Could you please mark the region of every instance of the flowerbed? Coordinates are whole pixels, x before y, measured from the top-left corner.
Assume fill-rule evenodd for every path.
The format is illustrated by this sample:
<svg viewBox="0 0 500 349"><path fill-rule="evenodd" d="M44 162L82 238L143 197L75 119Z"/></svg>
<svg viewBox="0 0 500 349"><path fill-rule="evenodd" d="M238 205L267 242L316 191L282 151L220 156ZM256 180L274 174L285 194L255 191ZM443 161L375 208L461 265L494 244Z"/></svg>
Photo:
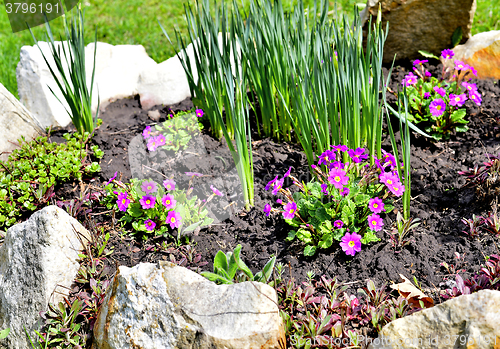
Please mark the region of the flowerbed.
<svg viewBox="0 0 500 349"><path fill-rule="evenodd" d="M488 287L497 287L498 282L489 283L498 273L494 256L480 276L473 276L485 262L484 257L498 254L498 237L492 229L477 229L471 233L469 222L474 215L489 218L494 225L491 203L474 186L468 185L467 176L459 174L486 160L485 153L496 154L499 150L500 124L499 85L494 82L477 82L483 98L481 107L470 101L465 103L470 129L465 133L452 133L449 141L437 142L412 134L412 194L411 217L421 219L420 224L407 235L408 242L404 247L395 243L397 239L393 230L395 215L374 208L378 201L371 202L371 214L379 215L378 223L383 222L383 229L372 229L375 241L359 246L354 235L350 241L334 239L330 245L316 250L314 256L303 255L305 244L298 239L287 239L294 228L287 223L279 207L287 202L276 203L278 196L273 195L272 184L265 188L276 176L283 179L282 188L290 188L292 197L299 194L291 176L284 177L289 170L294 178L307 183L311 178L306 157L297 144L277 143L268 138L259 139L251 116L255 178L255 207L206 228L189 231L186 235L189 246L175 247L175 243L187 243L173 235L166 238L150 234L138 235L131 225L128 232L136 234L136 238L120 234L118 208L115 216L105 206L87 198L84 209L75 209L76 203L65 206L82 221L86 212L109 233L99 238L101 267L87 275L87 286L90 278L105 279L120 265L132 266L138 263L171 260L199 271L212 271L212 261L219 250L229 252L241 245L241 257L255 276L275 255L280 277L284 282L279 290L284 311L294 304L284 301L292 294L298 300L305 296L304 290L314 286L320 296L329 293L326 280L334 278L343 289L329 315L328 326L321 328L321 333L308 333L300 323L307 320L306 309L298 307L287 321L290 345L302 347L291 339L342 335L347 338L361 332L373 338L384 323L419 309L410 306L383 285L400 282L399 273L417 281L424 293L438 303L449 297ZM126 99L110 104L102 115L103 122L90 143L104 150L99 181L103 185L118 172L117 180L127 184L132 178L128 154L130 141L154 122L148 118L148 110L142 110L137 99ZM203 131L202 138L208 154L215 153L231 158L226 145ZM56 187L56 201L80 200L85 197L67 185ZM167 107L153 107L160 111L162 123L172 111L191 109L192 104L187 100L178 105ZM395 89L409 71L399 67L392 77L391 88ZM338 306L347 300L350 311L345 327L339 329L336 321L347 315ZM150 233L155 216L142 218L139 233ZM323 322L324 318L313 302L308 304L314 321ZM375 322L370 309L379 311L382 304L391 305ZM51 141L61 141L66 129L53 132ZM383 302L374 303L369 290L385 297ZM390 140L385 135L382 148L391 151ZM440 67L429 66L429 71L439 76ZM395 195L395 210L402 211L401 203ZM109 202L113 205L118 199L118 190ZM95 184L87 185L87 191L98 190ZM102 300L99 290L93 300ZM327 190L344 190L331 185ZM202 168L204 158L197 158ZM164 224L165 232L173 227ZM274 214L266 205L274 206ZM365 288L364 295L356 291ZM305 280L308 284L297 288ZM295 279L295 286L288 283ZM395 102L389 94L389 102Z"/></svg>

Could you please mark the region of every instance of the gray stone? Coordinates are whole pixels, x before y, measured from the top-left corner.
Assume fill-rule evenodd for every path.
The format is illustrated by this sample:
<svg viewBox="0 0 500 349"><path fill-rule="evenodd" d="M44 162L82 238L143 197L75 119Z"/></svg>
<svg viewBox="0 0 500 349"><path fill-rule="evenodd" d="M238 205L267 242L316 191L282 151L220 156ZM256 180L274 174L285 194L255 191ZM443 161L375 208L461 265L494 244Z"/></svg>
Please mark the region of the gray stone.
<svg viewBox="0 0 500 349"><path fill-rule="evenodd" d="M256 282L248 282L231 285L218 285L187 269L173 264L160 262L160 264L143 263L131 268L121 266L107 294L97 320L94 332L96 349L132 349L231 348L284 348L284 334L282 321L278 310L276 293L270 286Z"/></svg>
<svg viewBox="0 0 500 349"><path fill-rule="evenodd" d="M0 125L3 127L0 127L0 160L7 160L9 153L18 148L17 144L17 140L24 136L26 140L30 140L43 132L42 126L16 98L0 83Z"/></svg>
<svg viewBox="0 0 500 349"><path fill-rule="evenodd" d="M379 334L379 338L374 340L370 348L375 349L394 349L398 348L417 349L473 348L477 349L500 348L500 291L484 290L469 295L463 295L435 306L391 322L385 326Z"/></svg>
<svg viewBox="0 0 500 349"><path fill-rule="evenodd" d="M68 289L73 283L79 269L79 252L90 238L88 231L79 223L63 210L55 206L49 206L35 213L26 221L13 226L8 230L4 242L0 248L0 329L11 328L10 334L1 344L5 343L9 349L25 349L30 347L24 329L28 330L32 339L37 338L32 330L39 329L40 312L46 310L49 302L58 304L68 293Z"/></svg>
<svg viewBox="0 0 500 349"><path fill-rule="evenodd" d="M380 3L382 14L382 28L386 28L386 23L389 22L389 31L385 45L383 60L387 63L392 62L396 53L396 60L422 58L418 51L421 50L428 51L438 56L442 50L451 47L451 38L454 32L458 27L462 28L464 40L469 38L474 14L476 9L476 0L454 0L440 1L418 0L368 0L366 7L361 13L361 17L365 24L365 31L371 15L373 24L375 22Z"/></svg>

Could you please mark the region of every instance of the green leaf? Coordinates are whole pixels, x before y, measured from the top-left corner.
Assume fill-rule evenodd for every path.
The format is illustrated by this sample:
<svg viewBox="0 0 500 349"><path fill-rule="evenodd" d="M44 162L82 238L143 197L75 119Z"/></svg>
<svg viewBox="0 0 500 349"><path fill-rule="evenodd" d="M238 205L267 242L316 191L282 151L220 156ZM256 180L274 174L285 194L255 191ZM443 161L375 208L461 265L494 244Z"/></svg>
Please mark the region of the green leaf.
<svg viewBox="0 0 500 349"><path fill-rule="evenodd" d="M423 56L427 58L433 58L439 60L439 57L438 57L431 53L427 51L421 50L417 51Z"/></svg>
<svg viewBox="0 0 500 349"><path fill-rule="evenodd" d="M127 213L131 216L136 218L142 216L143 214L142 205L141 207L140 203L131 203L127 209Z"/></svg>
<svg viewBox="0 0 500 349"><path fill-rule="evenodd" d="M295 230L291 230L288 234L288 236L286 238L287 241L291 241L295 238L296 234L296 231Z"/></svg>
<svg viewBox="0 0 500 349"><path fill-rule="evenodd" d="M238 266L238 268L250 278L250 280L253 280L254 277L252 272L251 271L241 259L240 257L240 253L242 246L239 244L235 249L233 255L233 257Z"/></svg>
<svg viewBox="0 0 500 349"><path fill-rule="evenodd" d="M317 250L316 246L313 246L309 245L305 247L304 251L304 255L307 256L313 256L316 252L316 248Z"/></svg>
<svg viewBox="0 0 500 349"><path fill-rule="evenodd" d="M328 214L324 207L318 207L315 212L315 216L318 220L323 221L329 220L330 219L330 215L328 215Z"/></svg>
<svg viewBox="0 0 500 349"><path fill-rule="evenodd" d="M223 284L233 284L232 280L229 280L221 276L211 272L204 271L200 273L200 274L209 280L213 282L219 282Z"/></svg>
<svg viewBox="0 0 500 349"><path fill-rule="evenodd" d="M457 27L453 33L451 39L451 44L452 48L453 48L459 44L462 39L463 34L462 31L462 27Z"/></svg>
<svg viewBox="0 0 500 349"><path fill-rule="evenodd" d="M333 237L331 233L327 234L324 234L321 240L319 241L318 246L319 247L325 249L329 248L332 245L333 241Z"/></svg>
<svg viewBox="0 0 500 349"><path fill-rule="evenodd" d="M0 332L0 339L3 339L7 337L10 332L10 328L7 328L1 331Z"/></svg>
<svg viewBox="0 0 500 349"><path fill-rule="evenodd" d="M228 262L226 256L222 251L218 251L214 259L214 263L213 267L215 272L216 268L225 270L226 272L228 269ZM235 276L233 275L230 277L231 279Z"/></svg>
<svg viewBox="0 0 500 349"><path fill-rule="evenodd" d="M361 241L363 244L368 244L372 242L380 241L380 239L376 236L374 232L370 230L367 230L364 235Z"/></svg>

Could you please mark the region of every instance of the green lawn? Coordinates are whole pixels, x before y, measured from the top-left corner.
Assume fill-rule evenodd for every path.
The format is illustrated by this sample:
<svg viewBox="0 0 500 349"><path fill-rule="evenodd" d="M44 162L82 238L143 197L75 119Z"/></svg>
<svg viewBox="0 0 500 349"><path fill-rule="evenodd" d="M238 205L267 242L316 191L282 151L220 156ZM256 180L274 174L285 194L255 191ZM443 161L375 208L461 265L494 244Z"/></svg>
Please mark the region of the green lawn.
<svg viewBox="0 0 500 349"><path fill-rule="evenodd" d="M115 45L122 44L142 44L150 56L157 62L163 61L174 55L175 51L165 38L157 22L158 18L171 37L175 39L173 27L177 27L183 32L186 27L183 15L184 11L183 6L184 0L116 0L112 1L96 0L88 0L89 5L85 7L86 39L87 43L93 41L94 29L98 27L98 40ZM17 85L15 69L19 60L20 48L24 45L34 45L29 31L12 34L8 18L2 0L0 14L0 82L17 97ZM473 29L473 33L496 29L500 28L500 4L495 0L483 1L479 0ZM352 13L352 6L362 0L338 0L339 10L348 13ZM55 33L62 28L62 19L58 18L50 23ZM43 39L45 29L41 26L33 29L38 40Z"/></svg>

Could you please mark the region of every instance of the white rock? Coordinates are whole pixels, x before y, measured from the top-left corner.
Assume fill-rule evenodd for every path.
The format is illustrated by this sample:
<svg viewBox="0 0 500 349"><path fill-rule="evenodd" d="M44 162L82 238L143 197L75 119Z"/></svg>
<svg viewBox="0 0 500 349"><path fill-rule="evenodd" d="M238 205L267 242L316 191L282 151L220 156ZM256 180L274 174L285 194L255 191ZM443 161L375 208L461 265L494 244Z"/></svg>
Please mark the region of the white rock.
<svg viewBox="0 0 500 349"><path fill-rule="evenodd" d="M185 268L169 263L158 264L142 263L132 268L120 267L99 314L94 331L95 342L97 349L119 349L132 348L136 349L203 348L239 348L280 348L279 342L284 340L283 326L277 306L277 297L275 291L267 285L255 282L248 282L232 285L216 285L203 277Z"/></svg>
<svg viewBox="0 0 500 349"><path fill-rule="evenodd" d="M18 224L8 229L4 242L0 248L0 328L10 328L10 334L4 341L9 349L25 349L30 347L24 332L24 326L28 331L32 339L37 338L32 329L39 329L40 311L46 310L48 302L57 303L69 294L67 289L72 285L79 269L79 252L90 238L88 231L77 221L71 217L63 210L55 206L49 206L33 214L27 221Z"/></svg>
<svg viewBox="0 0 500 349"><path fill-rule="evenodd" d="M18 100L0 83L0 125L3 127L0 127L0 160L6 160L10 152L17 148L17 140L24 136L26 140L30 140L43 132L43 128L40 124Z"/></svg>
<svg viewBox="0 0 500 349"><path fill-rule="evenodd" d="M155 66L151 66L145 69L140 75L138 87L142 109L147 109L160 104L166 105L178 103L191 95L186 74L181 62L177 55ZM185 52L180 50L179 55L185 60L189 59L191 63L193 78L196 84L198 80L198 73L196 67L193 43L187 45ZM234 76L236 63L235 65L232 50L231 52L231 67ZM222 52L222 33L218 34L218 46ZM237 42L237 49L239 54L241 54L239 45ZM241 73L241 64L239 64L240 75ZM197 39L194 44L199 45Z"/></svg>
<svg viewBox="0 0 500 349"><path fill-rule="evenodd" d="M454 68L454 62L458 60L477 69L477 77L480 79L500 79L500 30L492 31L479 33L470 38L465 44L456 46L453 50L455 56L451 59L446 60L441 58L442 63L448 68Z"/></svg>
<svg viewBox="0 0 500 349"><path fill-rule="evenodd" d="M159 64L151 66L143 70L139 77L138 84L138 92L140 96L141 105L143 109L148 109L156 105L168 105L177 103L191 96L187 78L181 62L177 56L174 56ZM191 43L186 49L191 59L194 59L192 45ZM197 72L195 66L193 71ZM194 60L191 64L194 65Z"/></svg>
<svg viewBox="0 0 500 349"><path fill-rule="evenodd" d="M391 322L383 328L378 338L373 341L372 349L412 348L417 349L473 348L477 349L500 348L500 291L483 290L476 293L455 298L433 307Z"/></svg>
<svg viewBox="0 0 500 349"><path fill-rule="evenodd" d="M92 110L95 115L98 102L98 92L100 97L101 109L116 99L132 96L138 93L137 84L140 72L144 69L157 64L147 54L143 46L139 45L121 45L115 46L104 43L98 42L97 46L95 79L92 94ZM66 111L67 105L38 47L34 46L22 46L21 51L21 58L17 68L18 89L20 100L38 119L44 127L53 126L65 126L71 122L70 117ZM90 43L85 49L87 85L91 82L94 53L94 44ZM41 48L51 67L56 68L51 54L49 44L45 42L39 42ZM56 93L57 98L53 95L48 86ZM58 47L62 44L56 41ZM63 102L64 106L57 99Z"/></svg>

